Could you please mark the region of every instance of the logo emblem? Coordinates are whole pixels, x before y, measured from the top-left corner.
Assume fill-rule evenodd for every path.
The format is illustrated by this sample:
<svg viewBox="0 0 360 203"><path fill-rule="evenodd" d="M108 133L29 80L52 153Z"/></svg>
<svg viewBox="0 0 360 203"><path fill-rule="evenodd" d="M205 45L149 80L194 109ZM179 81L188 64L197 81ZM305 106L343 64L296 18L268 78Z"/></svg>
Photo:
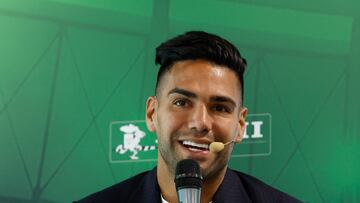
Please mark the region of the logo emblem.
<svg viewBox="0 0 360 203"><path fill-rule="evenodd" d="M117 163L135 161L152 161L157 160L157 142L156 135L148 130L145 124L145 121L118 121L110 123L110 161L113 163Z"/></svg>
<svg viewBox="0 0 360 203"><path fill-rule="evenodd" d="M140 159L137 155L139 151L142 151L155 150L155 146L141 146L140 143L141 139L145 137L145 132L140 130L139 127L132 124L127 124L129 125L124 125L119 128L119 129L122 133L123 131L124 143L117 146L115 151L121 154L123 154L129 151L132 153L129 157L134 160Z"/></svg>

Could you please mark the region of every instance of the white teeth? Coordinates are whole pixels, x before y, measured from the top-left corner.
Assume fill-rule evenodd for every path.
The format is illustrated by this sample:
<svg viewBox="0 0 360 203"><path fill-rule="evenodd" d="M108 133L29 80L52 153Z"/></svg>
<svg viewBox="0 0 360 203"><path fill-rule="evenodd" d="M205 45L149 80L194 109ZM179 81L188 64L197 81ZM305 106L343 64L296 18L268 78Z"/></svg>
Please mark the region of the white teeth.
<svg viewBox="0 0 360 203"><path fill-rule="evenodd" d="M190 141L186 140L182 142L183 145L194 146L200 148L209 149L209 145L207 144L200 144Z"/></svg>
<svg viewBox="0 0 360 203"><path fill-rule="evenodd" d="M192 147L188 148L190 151L196 151L194 152L204 151L196 148L190 148Z"/></svg>

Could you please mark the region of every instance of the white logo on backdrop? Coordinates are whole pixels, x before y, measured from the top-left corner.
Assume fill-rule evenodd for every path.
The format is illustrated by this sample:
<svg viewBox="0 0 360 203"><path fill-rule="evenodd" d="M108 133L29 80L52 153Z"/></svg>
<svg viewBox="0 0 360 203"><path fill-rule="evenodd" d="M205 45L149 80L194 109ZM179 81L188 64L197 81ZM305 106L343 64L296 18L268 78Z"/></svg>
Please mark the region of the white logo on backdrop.
<svg viewBox="0 0 360 203"><path fill-rule="evenodd" d="M115 151L118 153L123 154L129 151L133 153L129 156L132 160L136 160L140 158L137 155L139 151L142 151L155 150L156 146L141 146L140 143L141 139L143 139L146 135L146 133L140 130L139 127L132 124L127 124L129 125L124 125L119 128L119 129L123 134L124 142L123 140L123 145L121 144L117 146Z"/></svg>

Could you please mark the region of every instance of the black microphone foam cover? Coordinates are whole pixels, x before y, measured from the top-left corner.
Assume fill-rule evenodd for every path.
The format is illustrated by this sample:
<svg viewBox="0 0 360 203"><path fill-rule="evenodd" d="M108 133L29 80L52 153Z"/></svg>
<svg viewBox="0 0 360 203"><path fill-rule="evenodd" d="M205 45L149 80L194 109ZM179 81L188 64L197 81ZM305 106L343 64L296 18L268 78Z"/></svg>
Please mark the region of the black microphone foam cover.
<svg viewBox="0 0 360 203"><path fill-rule="evenodd" d="M176 189L178 190L184 188L201 188L202 186L202 178L199 165L195 160L191 159L185 159L178 162L176 168L175 181Z"/></svg>

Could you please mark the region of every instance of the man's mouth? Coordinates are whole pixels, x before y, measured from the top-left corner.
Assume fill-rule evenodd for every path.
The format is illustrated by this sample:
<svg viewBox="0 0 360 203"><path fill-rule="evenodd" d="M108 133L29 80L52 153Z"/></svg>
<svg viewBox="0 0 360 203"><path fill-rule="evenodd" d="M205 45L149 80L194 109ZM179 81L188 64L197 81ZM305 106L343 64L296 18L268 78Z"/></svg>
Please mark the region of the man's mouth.
<svg viewBox="0 0 360 203"><path fill-rule="evenodd" d="M197 152L204 151L209 151L209 146L208 144L204 144L196 143L192 141L186 140L182 141L181 140L182 145L191 151Z"/></svg>

